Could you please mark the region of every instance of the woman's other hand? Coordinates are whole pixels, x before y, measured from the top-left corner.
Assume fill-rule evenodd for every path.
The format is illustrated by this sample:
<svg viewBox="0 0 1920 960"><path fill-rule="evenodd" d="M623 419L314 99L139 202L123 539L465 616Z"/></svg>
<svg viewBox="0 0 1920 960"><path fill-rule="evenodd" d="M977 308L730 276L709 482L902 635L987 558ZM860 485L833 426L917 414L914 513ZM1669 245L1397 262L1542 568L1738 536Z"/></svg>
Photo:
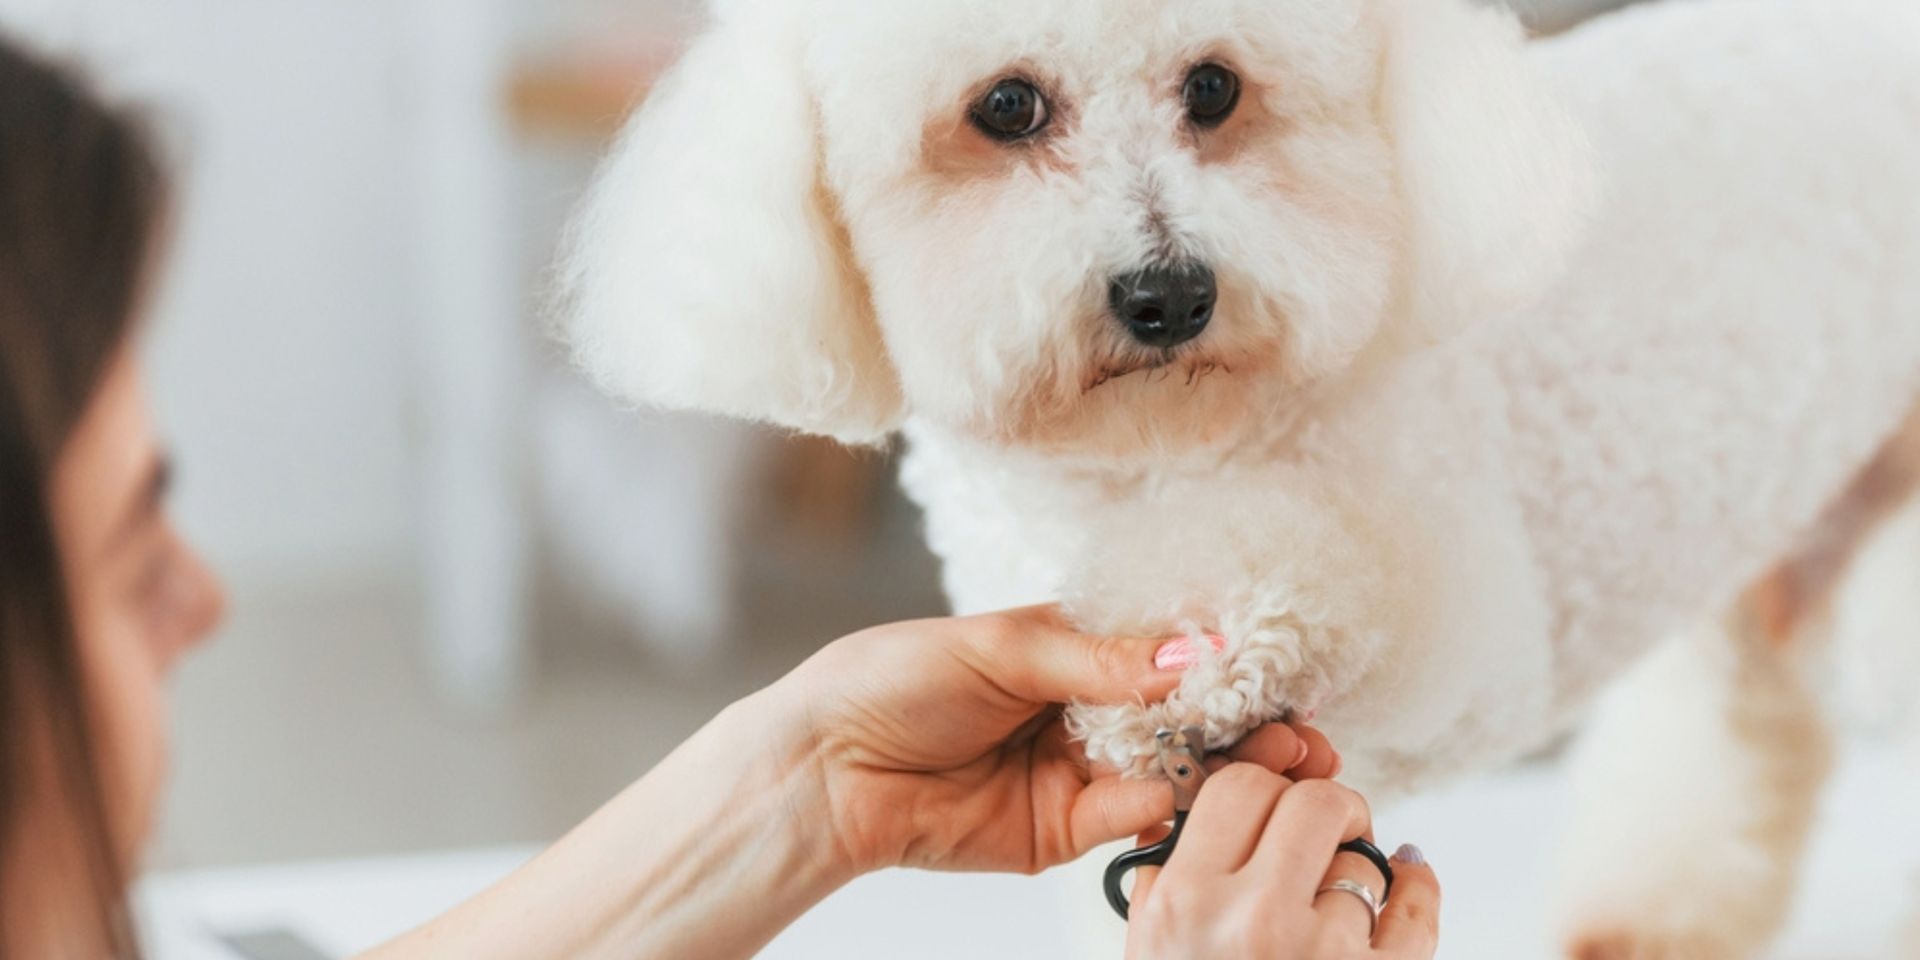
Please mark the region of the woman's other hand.
<svg viewBox="0 0 1920 960"><path fill-rule="evenodd" d="M1235 764L1211 776L1202 788L1175 852L1164 870L1138 872L1126 955L1153 960L1209 960L1220 957L1260 957L1275 960L1432 960L1437 947L1440 892L1436 876L1416 848L1404 847L1393 858L1395 880L1376 930L1366 903L1356 894L1326 888L1340 880L1360 884L1379 896L1385 879L1367 858L1336 850L1342 842L1371 835L1370 812L1360 795L1328 780L1298 783L1251 764ZM1142 839L1158 839L1160 830Z"/></svg>

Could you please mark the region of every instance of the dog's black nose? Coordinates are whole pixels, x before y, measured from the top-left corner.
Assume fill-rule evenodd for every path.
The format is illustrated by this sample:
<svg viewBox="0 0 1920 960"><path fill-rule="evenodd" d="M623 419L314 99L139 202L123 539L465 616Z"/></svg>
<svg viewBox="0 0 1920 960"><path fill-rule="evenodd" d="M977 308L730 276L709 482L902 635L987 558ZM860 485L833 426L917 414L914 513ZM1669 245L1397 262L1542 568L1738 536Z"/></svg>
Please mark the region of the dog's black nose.
<svg viewBox="0 0 1920 960"><path fill-rule="evenodd" d="M1185 262L1151 267L1116 277L1110 286L1110 305L1115 316L1138 342L1150 347L1169 348L1191 341L1202 333L1212 318L1217 297L1216 278L1211 268L1196 262Z"/></svg>

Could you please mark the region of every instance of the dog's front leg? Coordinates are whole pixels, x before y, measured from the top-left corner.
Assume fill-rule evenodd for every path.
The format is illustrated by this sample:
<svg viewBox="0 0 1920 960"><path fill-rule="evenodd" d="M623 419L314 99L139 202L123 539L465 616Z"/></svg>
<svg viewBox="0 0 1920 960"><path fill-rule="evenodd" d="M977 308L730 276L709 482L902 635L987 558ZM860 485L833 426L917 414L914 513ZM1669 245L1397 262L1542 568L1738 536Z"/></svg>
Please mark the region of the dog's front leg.
<svg viewBox="0 0 1920 960"><path fill-rule="evenodd" d="M1186 634L1188 649L1184 673L1179 689L1162 703L1075 707L1069 717L1090 758L1136 775L1150 775L1158 729L1202 724L1210 747L1224 749L1264 723L1318 707L1378 660L1394 614L1410 605L1394 602L1389 585L1408 564L1395 548L1401 540L1379 534L1380 516L1357 498L1351 503L1300 484L1268 491L1248 484L1206 493L1211 505L1206 529L1164 528L1148 532L1128 527L1117 512L1112 528L1098 528L1088 542L1099 547L1073 566L1075 577L1066 590L1070 612L1091 632L1127 635Z"/></svg>
<svg viewBox="0 0 1920 960"><path fill-rule="evenodd" d="M1148 541L1130 528L1092 538L1097 545L1132 539L1132 550L1107 549L1070 568L1079 575L1066 592L1072 612L1092 632L1128 635L1188 634L1192 661L1176 693L1163 704L1076 708L1071 715L1092 759L1137 774L1150 774L1157 728L1203 724L1211 747L1225 749L1260 724L1290 716L1315 720L1342 751L1352 784L1391 794L1529 748L1548 725L1552 662L1542 588L1510 499L1495 478L1455 468L1437 498L1395 475L1379 480L1351 470L1318 487L1304 477L1210 494L1209 531Z"/></svg>

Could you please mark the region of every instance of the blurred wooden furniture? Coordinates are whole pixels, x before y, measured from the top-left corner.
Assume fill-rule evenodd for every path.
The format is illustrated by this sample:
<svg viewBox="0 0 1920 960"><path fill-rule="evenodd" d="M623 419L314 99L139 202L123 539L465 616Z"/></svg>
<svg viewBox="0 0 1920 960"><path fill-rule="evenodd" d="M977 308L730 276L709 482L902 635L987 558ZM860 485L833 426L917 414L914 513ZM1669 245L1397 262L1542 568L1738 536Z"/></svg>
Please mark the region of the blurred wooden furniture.
<svg viewBox="0 0 1920 960"><path fill-rule="evenodd" d="M517 133L522 137L576 142L595 149L612 139L634 107L644 98L656 76L671 59L671 47L656 42L625 54L548 55L518 63L508 79L505 94L507 112Z"/></svg>

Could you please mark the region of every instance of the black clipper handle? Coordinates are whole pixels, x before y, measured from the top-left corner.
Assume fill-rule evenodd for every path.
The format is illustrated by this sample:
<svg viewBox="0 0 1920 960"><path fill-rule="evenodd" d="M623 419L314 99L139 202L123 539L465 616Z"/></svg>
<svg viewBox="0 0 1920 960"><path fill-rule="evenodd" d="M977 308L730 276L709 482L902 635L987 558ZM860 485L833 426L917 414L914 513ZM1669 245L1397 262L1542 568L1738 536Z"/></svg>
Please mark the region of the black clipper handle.
<svg viewBox="0 0 1920 960"><path fill-rule="evenodd" d="M1157 843L1121 854L1106 869L1104 877L1104 890L1108 903L1123 920L1129 919L1130 904L1123 889L1123 881L1128 873L1145 866L1164 866L1168 861L1180 837L1188 816L1188 812L1180 811L1175 814L1171 831L1167 837Z"/></svg>

